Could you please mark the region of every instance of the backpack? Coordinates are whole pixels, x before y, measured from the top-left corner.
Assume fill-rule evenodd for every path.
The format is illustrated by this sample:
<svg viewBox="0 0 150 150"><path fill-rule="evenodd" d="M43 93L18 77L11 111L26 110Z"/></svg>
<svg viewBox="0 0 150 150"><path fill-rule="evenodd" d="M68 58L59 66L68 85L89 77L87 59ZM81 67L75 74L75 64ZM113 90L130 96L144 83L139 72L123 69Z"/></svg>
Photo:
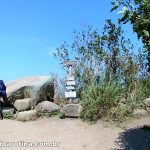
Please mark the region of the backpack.
<svg viewBox="0 0 150 150"><path fill-rule="evenodd" d="M6 98L7 96L6 91L6 87L3 81L4 80L0 80L0 97Z"/></svg>

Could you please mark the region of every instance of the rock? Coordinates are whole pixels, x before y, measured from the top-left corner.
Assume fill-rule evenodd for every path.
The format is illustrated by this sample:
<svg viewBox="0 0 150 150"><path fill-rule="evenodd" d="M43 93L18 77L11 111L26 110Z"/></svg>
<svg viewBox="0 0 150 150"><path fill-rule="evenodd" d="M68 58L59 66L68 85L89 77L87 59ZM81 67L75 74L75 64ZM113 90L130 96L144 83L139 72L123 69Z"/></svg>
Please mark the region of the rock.
<svg viewBox="0 0 150 150"><path fill-rule="evenodd" d="M147 111L142 109L136 109L138 110L134 110L133 115L133 116L137 118L148 117L149 115Z"/></svg>
<svg viewBox="0 0 150 150"><path fill-rule="evenodd" d="M62 110L62 113L64 113L66 117L79 117L80 115L80 111L81 113L82 108L80 104L68 104L64 106Z"/></svg>
<svg viewBox="0 0 150 150"><path fill-rule="evenodd" d="M143 102L145 105L150 107L150 98L148 98L143 101Z"/></svg>
<svg viewBox="0 0 150 150"><path fill-rule="evenodd" d="M146 110L150 115L150 108L148 108L150 107L146 108Z"/></svg>
<svg viewBox="0 0 150 150"><path fill-rule="evenodd" d="M26 111L18 112L16 116L16 119L20 121L26 121L35 120L37 117L37 111L35 110L28 110L30 111Z"/></svg>
<svg viewBox="0 0 150 150"><path fill-rule="evenodd" d="M31 108L31 104L32 98L27 98L25 99L19 99L15 101L14 106L17 110L18 111L22 111L29 110Z"/></svg>
<svg viewBox="0 0 150 150"><path fill-rule="evenodd" d="M53 79L49 80L51 79L48 80L40 86L38 88L36 92L35 101L35 103L39 103L43 101L49 101L53 102L54 100L54 90L55 92L54 86Z"/></svg>
<svg viewBox="0 0 150 150"><path fill-rule="evenodd" d="M46 100L51 101L53 101L54 93L54 85L53 78L48 76L35 76L31 77L28 77L18 80L12 82L6 85L7 87L7 92L8 98L7 105L15 104L13 103L18 99L23 99L21 100L28 98L32 98L31 105L32 108L34 108L38 103Z"/></svg>
<svg viewBox="0 0 150 150"><path fill-rule="evenodd" d="M60 111L60 107L56 104L48 101L44 101L40 103L34 108L39 112L42 113L48 112L49 113L55 112L59 112Z"/></svg>

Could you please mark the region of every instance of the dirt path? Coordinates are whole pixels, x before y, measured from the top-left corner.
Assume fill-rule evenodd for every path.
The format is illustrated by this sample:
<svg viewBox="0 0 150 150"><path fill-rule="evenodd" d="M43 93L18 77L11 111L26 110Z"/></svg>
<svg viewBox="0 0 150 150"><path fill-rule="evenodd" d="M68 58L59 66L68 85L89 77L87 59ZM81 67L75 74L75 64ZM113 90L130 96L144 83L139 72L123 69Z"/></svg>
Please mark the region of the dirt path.
<svg viewBox="0 0 150 150"><path fill-rule="evenodd" d="M4 147L6 143L3 143L3 148L1 145L0 150L106 150L113 149L118 147L119 148L115 143L120 136L122 134L120 133L125 134L124 130L119 128L108 128L100 121L94 125L90 125L78 119L61 119L63 120L56 118L43 118L45 119L40 119L36 121L28 122L20 122L12 120L0 120L0 144L2 144L2 142L17 142L21 141L28 142L33 142L34 145L36 141L37 142L49 142L50 146L54 146L52 147ZM133 121L128 123L129 128L138 127L136 126L141 125L144 123L150 123L150 119L145 118L145 119ZM127 141L123 141L123 137L122 140L122 144ZM137 140L135 136L135 141ZM22 143L22 145L24 144L26 143Z"/></svg>

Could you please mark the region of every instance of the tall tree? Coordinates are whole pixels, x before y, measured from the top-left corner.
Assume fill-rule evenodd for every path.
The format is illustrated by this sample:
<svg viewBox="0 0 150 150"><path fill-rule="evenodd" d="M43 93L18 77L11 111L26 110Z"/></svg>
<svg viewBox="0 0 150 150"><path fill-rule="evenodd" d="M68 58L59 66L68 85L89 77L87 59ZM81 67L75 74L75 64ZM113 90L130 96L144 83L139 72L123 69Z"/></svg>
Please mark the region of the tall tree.
<svg viewBox="0 0 150 150"><path fill-rule="evenodd" d="M148 68L148 72L150 72L150 0L115 0L115 2L112 2L113 8L110 10L113 11L121 7L122 7L122 10L117 13L119 14L123 14L122 18L119 19L119 21L125 24L125 23L130 22L133 26L133 31L137 33L138 38L141 38L147 50L148 55L147 56L148 64L147 62Z"/></svg>

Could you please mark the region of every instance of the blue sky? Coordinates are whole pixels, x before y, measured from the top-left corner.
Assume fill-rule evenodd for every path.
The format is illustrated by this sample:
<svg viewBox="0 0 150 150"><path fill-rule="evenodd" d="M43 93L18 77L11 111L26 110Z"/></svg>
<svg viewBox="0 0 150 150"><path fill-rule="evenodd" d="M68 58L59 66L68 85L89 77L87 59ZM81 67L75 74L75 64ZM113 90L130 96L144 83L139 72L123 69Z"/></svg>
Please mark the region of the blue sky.
<svg viewBox="0 0 150 150"><path fill-rule="evenodd" d="M91 25L95 28L98 28L101 32L107 18L112 18L115 22L118 16L117 13L118 12L110 13L111 5L111 0L101 1L103 0L0 0L0 47L1 65L0 78L7 82L23 77L33 75L48 75L52 72L57 74L60 76L64 76L64 72L56 59L52 55L56 48L60 46L64 41L71 42L73 38L73 29L79 29L86 25ZM125 26L125 31L127 35L138 43L133 34L130 26Z"/></svg>

